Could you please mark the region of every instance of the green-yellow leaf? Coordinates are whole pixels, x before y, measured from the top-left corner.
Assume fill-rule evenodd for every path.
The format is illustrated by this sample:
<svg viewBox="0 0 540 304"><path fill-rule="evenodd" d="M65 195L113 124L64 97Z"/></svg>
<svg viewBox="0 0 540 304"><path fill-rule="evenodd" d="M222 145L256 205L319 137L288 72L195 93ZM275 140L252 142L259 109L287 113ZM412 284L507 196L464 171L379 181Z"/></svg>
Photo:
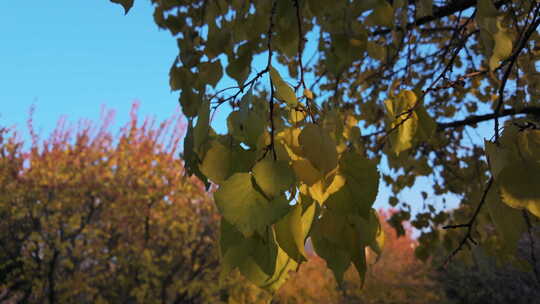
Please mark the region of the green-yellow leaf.
<svg viewBox="0 0 540 304"><path fill-rule="evenodd" d="M241 141L247 144L251 147L256 147L259 141L259 137L263 134L266 124L265 118L260 117L258 113L252 110L246 110L241 107L240 111L235 111L231 112L227 119L227 124L229 132L236 140Z"/></svg>
<svg viewBox="0 0 540 304"><path fill-rule="evenodd" d="M270 75L272 83L275 89L276 98L285 102L289 105L293 107L297 105L298 101L293 89L283 80L277 70L270 66Z"/></svg>
<svg viewBox="0 0 540 304"><path fill-rule="evenodd" d="M376 163L357 153L353 152L347 152L342 157L340 161L340 174L344 176L346 181L345 185L350 191L356 202L358 211L362 214L371 207L375 200L378 192L379 182L379 174L377 168Z"/></svg>
<svg viewBox="0 0 540 304"><path fill-rule="evenodd" d="M426 109L422 106L418 106L415 110L415 112L418 118L417 138L422 141L429 141L433 136L436 130L437 125L434 119L427 113Z"/></svg>
<svg viewBox="0 0 540 304"><path fill-rule="evenodd" d="M231 174L231 170L232 154L231 150L222 144L217 141L212 141L210 148L206 153L202 163L200 167L201 172L207 177L215 183L220 184L224 182Z"/></svg>
<svg viewBox="0 0 540 304"><path fill-rule="evenodd" d="M299 157L302 153L302 149L299 143L299 136L301 132L301 128L294 128L290 127L292 128L287 128L277 134L276 138L284 143L284 147L289 155L290 158L294 160L299 159Z"/></svg>
<svg viewBox="0 0 540 304"><path fill-rule="evenodd" d="M254 239L250 238L246 238L228 222L222 219L220 227L220 240L221 262L221 268L219 280L222 284L226 280L227 276L236 268L243 264L248 257L250 256L254 249L255 245Z"/></svg>
<svg viewBox="0 0 540 304"><path fill-rule="evenodd" d="M519 151L519 155L527 162L536 165L540 165L540 130L536 129L530 129L521 131L517 135L516 144Z"/></svg>
<svg viewBox="0 0 540 304"><path fill-rule="evenodd" d="M299 123L304 120L307 115L307 112L304 110L297 110L293 108L293 109L290 110L289 115L289 120L292 124L296 124Z"/></svg>
<svg viewBox="0 0 540 304"><path fill-rule="evenodd" d="M385 47L378 44L374 42L368 41L366 45L366 49L369 56L370 57L379 61L384 62L387 56L386 53L387 51Z"/></svg>
<svg viewBox="0 0 540 304"><path fill-rule="evenodd" d="M528 210L536 216L540 218L540 189L539 185L540 177L540 166L534 164L523 162L522 160L518 160L509 163L502 169L497 179L498 179L499 189L503 202L514 208L522 209L524 208Z"/></svg>
<svg viewBox="0 0 540 304"><path fill-rule="evenodd" d="M512 39L510 35L503 30L500 30L492 36L495 43L492 55L489 60L489 66L491 70L496 69L499 65L500 61L504 60L511 55L513 46L512 43Z"/></svg>
<svg viewBox="0 0 540 304"><path fill-rule="evenodd" d="M386 1L378 1L376 6L371 13L366 19L366 25L374 25L388 27L392 27L394 20L394 10L392 6Z"/></svg>
<svg viewBox="0 0 540 304"><path fill-rule="evenodd" d="M284 191L290 188L295 181L294 174L289 165L286 161L276 161L266 158L257 163L253 169L253 174L257 183L267 196L273 197L279 195Z"/></svg>
<svg viewBox="0 0 540 304"><path fill-rule="evenodd" d="M486 204L491 218L499 235L500 235L504 243L503 248L513 254L517 250L518 242L526 230L526 224L521 211L510 207L502 202L498 192L498 188L497 183L494 183L491 188L490 188L486 198Z"/></svg>
<svg viewBox="0 0 540 304"><path fill-rule="evenodd" d="M488 160L491 172L494 178L497 180L499 174L507 163L509 162L510 157L509 153L509 149L505 149L497 146L497 144L487 141L485 141L485 150Z"/></svg>
<svg viewBox="0 0 540 304"><path fill-rule="evenodd" d="M395 154L398 155L402 152L412 147L412 143L418 127L418 117L416 113L413 109L417 102L417 98L413 91L405 90L398 94L397 98L389 99L384 102L388 113L388 117L391 122L389 131L392 130L389 136L392 144L392 149Z"/></svg>
<svg viewBox="0 0 540 304"><path fill-rule="evenodd" d="M343 280L343 275L350 265L351 261L351 256L345 243L345 235L347 234L345 221L341 218L334 216L330 213L326 212L322 218L316 220L311 235L314 248L317 254L327 262L327 266L332 270L336 279L340 285Z"/></svg>
<svg viewBox="0 0 540 304"><path fill-rule="evenodd" d="M345 179L339 175L335 175L334 177L320 180L315 183L308 188L310 196L320 204L324 204L327 199L333 194L338 192L341 188L342 189L345 183Z"/></svg>
<svg viewBox="0 0 540 304"><path fill-rule="evenodd" d="M252 166L254 162L254 158L255 154L251 151L247 151L239 147L233 147L229 148L218 141L212 141L209 149L206 153L200 168L203 174L214 182L218 184L222 183L233 174L237 172L247 172Z"/></svg>
<svg viewBox="0 0 540 304"><path fill-rule="evenodd" d="M280 247L293 259L297 262L300 263L306 260L306 256L304 247L305 233L303 229L302 205L298 204L291 209L291 210L286 216L275 224L276 239Z"/></svg>
<svg viewBox="0 0 540 304"><path fill-rule="evenodd" d="M313 165L316 168L324 174L325 174L336 168L338 161L338 157L335 143L326 131L317 125L313 124L307 124L298 137L298 142L302 148L303 154Z"/></svg>
<svg viewBox="0 0 540 304"><path fill-rule="evenodd" d="M303 210L302 217L301 222L302 220L302 229L304 233L304 240L306 239L311 229L312 225L317 213L317 204L314 203L313 200L303 195L301 195L301 201Z"/></svg>
<svg viewBox="0 0 540 304"><path fill-rule="evenodd" d="M260 233L265 231L266 227L274 223L285 215L290 208L287 200L281 196L271 201L267 200L262 194L255 189L250 173L235 173L220 186L219 190L215 192L214 197L217 205L224 218L240 231L244 235L249 237L256 231Z"/></svg>
<svg viewBox="0 0 540 304"><path fill-rule="evenodd" d="M272 275L270 275L264 272L260 265L256 263L254 258L250 257L240 266L241 273L253 283L259 287L275 293L280 287L285 283L289 276L289 272L297 268L298 264L285 253L282 249L278 247L275 259L275 267Z"/></svg>
<svg viewBox="0 0 540 304"><path fill-rule="evenodd" d="M323 175L313 166L309 160L303 158L299 158L299 159L292 162L292 166L295 173L299 180L310 186L314 184L323 178Z"/></svg>
<svg viewBox="0 0 540 304"><path fill-rule="evenodd" d="M210 103L208 99L205 99L202 103L199 109L197 122L193 132L194 140L194 150L200 154L200 150L202 145L207 141L209 132L210 124Z"/></svg>

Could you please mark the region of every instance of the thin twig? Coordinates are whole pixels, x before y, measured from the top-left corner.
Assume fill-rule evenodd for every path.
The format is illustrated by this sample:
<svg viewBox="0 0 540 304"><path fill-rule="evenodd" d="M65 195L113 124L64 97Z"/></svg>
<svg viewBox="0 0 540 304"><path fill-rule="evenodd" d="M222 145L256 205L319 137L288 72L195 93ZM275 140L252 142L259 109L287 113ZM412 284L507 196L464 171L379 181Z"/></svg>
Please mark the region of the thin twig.
<svg viewBox="0 0 540 304"><path fill-rule="evenodd" d="M465 235L460 242L457 248L453 250L444 262L444 266L448 265L451 260L463 247L469 240L474 244L477 242L472 238L472 230L477 217L481 209L485 202L487 194L489 191L493 183L493 176L489 180L487 185L484 191L480 201L472 216L466 224L450 225L444 226L443 229L468 228Z"/></svg>
<svg viewBox="0 0 540 304"><path fill-rule="evenodd" d="M295 87L295 91L301 86L305 89L307 88L306 87L304 79L304 72L302 60L303 50L303 44L305 40L302 29L302 21L299 2L298 0L292 0L294 1L294 5L296 9L296 13L298 32L299 37L298 40L298 58L300 73L300 82Z"/></svg>
<svg viewBox="0 0 540 304"><path fill-rule="evenodd" d="M499 138L499 114L504 104L504 92L505 88L513 67L517 60L521 51L526 47L530 37L536 30L536 29L540 24L540 18L538 18L540 11L540 5L536 6L536 10L534 18L537 18L534 23L532 23L524 34L521 38L518 46L514 52L508 60L509 64L504 73L499 90L498 95L498 99L496 107L494 111L495 117L494 129L494 133L495 141L497 142Z"/></svg>
<svg viewBox="0 0 540 304"><path fill-rule="evenodd" d="M270 132L270 148L272 152L274 160L277 160L277 157L274 145L274 136L275 128L273 116L274 112L273 113L274 107L274 89L271 77L269 77L270 87L270 98L269 102L270 112L269 116L271 129ZM270 16L270 23L268 31L268 42L267 40L268 55L267 70L269 70L271 66L271 63L273 52L271 43L274 24L274 17L276 10L277 6L277 2L273 0Z"/></svg>

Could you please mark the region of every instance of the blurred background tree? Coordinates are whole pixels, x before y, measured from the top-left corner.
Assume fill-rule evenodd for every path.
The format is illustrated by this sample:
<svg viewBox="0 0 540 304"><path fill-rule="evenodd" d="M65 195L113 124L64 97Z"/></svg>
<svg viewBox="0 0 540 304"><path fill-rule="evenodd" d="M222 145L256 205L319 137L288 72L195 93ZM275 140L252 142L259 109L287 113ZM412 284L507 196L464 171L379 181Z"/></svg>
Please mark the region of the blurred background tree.
<svg viewBox="0 0 540 304"><path fill-rule="evenodd" d="M0 277L0 302L43 303L217 303L228 298L227 286L248 290L238 275L230 277L220 288L217 280L219 259L216 237L219 217L203 186L198 180L185 177L182 161L178 157L178 144L183 134L184 126L179 115L159 124L149 119L139 122L134 104L130 120L116 136L109 129L114 115L107 111L97 126L88 121L69 126L65 120L60 120L55 131L45 141L39 138L28 121L33 142L29 145L22 142L15 131L4 128L0 130ZM254 290L254 298L261 292Z"/></svg>

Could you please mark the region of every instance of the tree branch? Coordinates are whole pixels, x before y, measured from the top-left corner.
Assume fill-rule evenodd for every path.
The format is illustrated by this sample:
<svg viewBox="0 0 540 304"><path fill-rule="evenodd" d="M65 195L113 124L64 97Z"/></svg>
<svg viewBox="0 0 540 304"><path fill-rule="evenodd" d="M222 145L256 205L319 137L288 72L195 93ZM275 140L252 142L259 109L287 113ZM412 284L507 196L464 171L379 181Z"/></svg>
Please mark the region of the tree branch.
<svg viewBox="0 0 540 304"><path fill-rule="evenodd" d="M495 141L497 141L499 137L499 120L500 112L504 103L504 91L513 67L517 60L521 51L526 47L530 37L536 30L536 29L540 24L540 17L530 26L521 38L518 46L514 52L509 59L509 64L504 74L498 94L498 101L496 107L494 111L495 119L494 129ZM536 9L535 18L537 18L540 12L540 6L537 6Z"/></svg>
<svg viewBox="0 0 540 304"><path fill-rule="evenodd" d="M445 6L439 7L435 9L432 16L426 16L419 18L414 21L407 24L406 29L409 30L413 28L454 14L468 9L472 7L476 6L477 0L456 0ZM392 29L385 29L373 32L371 35L382 35L390 33ZM495 3L495 7L498 8L504 4L508 2L508 0L501 0Z"/></svg>
<svg viewBox="0 0 540 304"><path fill-rule="evenodd" d="M472 243L477 244L472 237L472 229L474 225L476 219L481 209L485 202L488 193L493 183L493 176L489 180L478 205L469 221L465 224L451 225L444 226L443 229L467 228L467 232L460 242L457 248L449 255L445 261L444 266L446 266L451 260L463 247L469 239Z"/></svg>
<svg viewBox="0 0 540 304"><path fill-rule="evenodd" d="M501 117L519 114L533 114L540 115L540 106L530 106L519 109L514 108L501 110L498 115L494 113L482 115L472 115L462 120L445 123L437 123L437 131L441 131L448 128L453 128L460 127L477 124L477 123L494 119L497 117Z"/></svg>

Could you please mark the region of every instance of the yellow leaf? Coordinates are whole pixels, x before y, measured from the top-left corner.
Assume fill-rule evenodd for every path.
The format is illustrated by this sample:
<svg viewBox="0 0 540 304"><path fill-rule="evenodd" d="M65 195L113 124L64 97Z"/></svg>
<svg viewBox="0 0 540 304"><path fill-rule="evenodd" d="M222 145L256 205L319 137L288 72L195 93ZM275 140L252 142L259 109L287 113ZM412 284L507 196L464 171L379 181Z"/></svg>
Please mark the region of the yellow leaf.
<svg viewBox="0 0 540 304"><path fill-rule="evenodd" d="M310 186L314 184L323 178L323 175L315 168L313 166L308 160L303 158L298 159L293 161L292 166L295 173L299 180Z"/></svg>
<svg viewBox="0 0 540 304"><path fill-rule="evenodd" d="M298 203L286 216L275 224L276 239L279 245L291 258L300 263L306 260L306 256L304 248L305 232L304 234L302 219L302 206Z"/></svg>
<svg viewBox="0 0 540 304"><path fill-rule="evenodd" d="M314 98L313 92L310 90L306 88L305 90L304 88L304 93L303 91L305 97L310 100L313 100Z"/></svg>
<svg viewBox="0 0 540 304"><path fill-rule="evenodd" d="M503 202L514 208L522 209L525 208L538 217L540 217L540 189L539 185L540 177L540 165L536 165L518 160L509 163L502 169L498 177L499 189Z"/></svg>
<svg viewBox="0 0 540 304"><path fill-rule="evenodd" d="M385 100L385 104L388 114L389 119L391 122L389 131L392 130L389 136L392 145L392 149L397 156L402 152L412 147L412 143L418 127L418 116L413 109L417 102L417 98L413 91L405 90L398 94L397 98Z"/></svg>

